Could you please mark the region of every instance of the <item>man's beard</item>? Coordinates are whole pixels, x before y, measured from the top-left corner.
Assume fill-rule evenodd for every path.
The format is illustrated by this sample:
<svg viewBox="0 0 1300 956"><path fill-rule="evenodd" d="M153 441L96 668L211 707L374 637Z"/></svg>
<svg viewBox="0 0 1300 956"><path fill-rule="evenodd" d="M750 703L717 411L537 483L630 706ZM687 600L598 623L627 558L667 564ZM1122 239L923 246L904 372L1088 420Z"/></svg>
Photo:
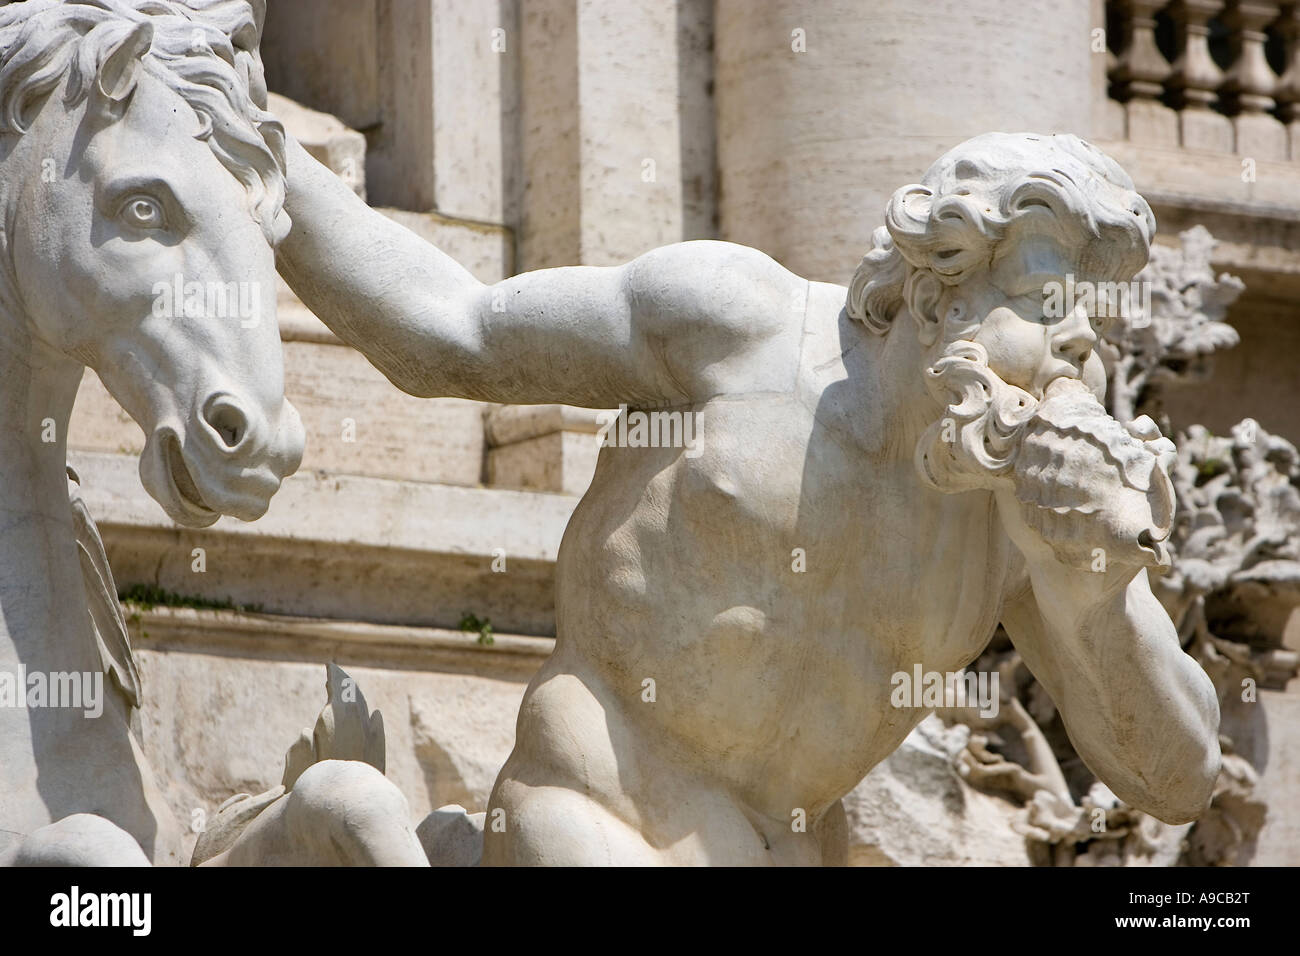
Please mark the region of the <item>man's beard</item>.
<svg viewBox="0 0 1300 956"><path fill-rule="evenodd" d="M1174 520L1174 490L1167 473L1174 449L1145 415L1126 427L1111 417L1083 381L1061 378L1050 383L1042 400L1004 381L988 366L986 352L978 343L962 340L947 344L940 358L925 371L929 392L946 407L940 418L929 426L918 442L914 461L924 483L945 494L1012 487L1027 525L1042 536L1064 565L1101 571L1107 563L1167 567L1170 561L1165 544Z"/></svg>

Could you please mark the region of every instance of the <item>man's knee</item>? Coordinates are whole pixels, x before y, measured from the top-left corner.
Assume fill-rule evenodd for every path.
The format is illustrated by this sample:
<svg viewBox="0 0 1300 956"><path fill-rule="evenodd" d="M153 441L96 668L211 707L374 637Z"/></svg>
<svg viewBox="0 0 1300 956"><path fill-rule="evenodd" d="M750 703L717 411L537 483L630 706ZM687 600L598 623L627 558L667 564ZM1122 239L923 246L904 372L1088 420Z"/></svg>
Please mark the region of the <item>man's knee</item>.
<svg viewBox="0 0 1300 956"><path fill-rule="evenodd" d="M374 767L359 761L326 760L313 765L303 772L288 795L286 811L292 828L300 839L312 842L328 842L350 865L416 865L427 862L411 824L409 805L399 789ZM323 852L329 848L323 845L319 849Z"/></svg>
<svg viewBox="0 0 1300 956"><path fill-rule="evenodd" d="M400 814L404 822L409 810L406 800L398 788L373 766L359 761L327 760L311 765L294 784L289 796L304 814L354 817L358 823L366 823L371 817L387 819Z"/></svg>
<svg viewBox="0 0 1300 956"><path fill-rule="evenodd" d="M107 819L96 815L83 813L70 816L32 832L19 846L9 865L48 867L148 866L150 862L134 837Z"/></svg>
<svg viewBox="0 0 1300 956"><path fill-rule="evenodd" d="M530 787L507 780L494 794L485 819L484 865L541 866L653 865L661 862L659 855L637 830L586 796L563 787Z"/></svg>

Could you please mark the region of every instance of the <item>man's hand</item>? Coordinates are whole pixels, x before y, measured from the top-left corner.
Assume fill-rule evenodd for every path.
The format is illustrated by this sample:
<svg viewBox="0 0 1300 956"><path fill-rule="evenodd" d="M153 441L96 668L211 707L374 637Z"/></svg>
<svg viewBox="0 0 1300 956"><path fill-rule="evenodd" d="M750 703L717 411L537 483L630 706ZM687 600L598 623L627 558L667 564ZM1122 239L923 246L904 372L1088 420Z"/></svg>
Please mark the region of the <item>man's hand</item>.
<svg viewBox="0 0 1300 956"><path fill-rule="evenodd" d="M1055 545L1027 523L1024 516L1025 506L1016 497L1014 491L1008 488L995 493L1000 520L1009 538L1024 557L1036 593L1060 606L1086 606L1101 602L1125 588L1143 568L1145 564L1108 561L1105 548L1098 547L1092 564L1082 567L1062 560ZM1149 566L1157 566L1155 557L1149 555Z"/></svg>
<svg viewBox="0 0 1300 956"><path fill-rule="evenodd" d="M1052 383L1021 438L1009 482L996 490L1003 526L1031 565L1052 561L1077 569L1103 574L1116 565L1135 570L1142 567L1167 567L1170 559L1164 543L1173 526L1174 493L1168 470L1176 455L1173 444L1160 436L1155 424L1146 416L1124 426L1111 417L1081 382L1063 379Z"/></svg>

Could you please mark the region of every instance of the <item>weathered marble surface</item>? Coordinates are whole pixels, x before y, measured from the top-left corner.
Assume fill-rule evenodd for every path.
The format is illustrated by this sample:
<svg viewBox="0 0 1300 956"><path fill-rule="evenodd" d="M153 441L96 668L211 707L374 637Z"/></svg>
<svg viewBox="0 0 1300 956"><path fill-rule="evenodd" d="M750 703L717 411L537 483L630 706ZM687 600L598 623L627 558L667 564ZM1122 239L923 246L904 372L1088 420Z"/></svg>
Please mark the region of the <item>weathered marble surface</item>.
<svg viewBox="0 0 1300 956"><path fill-rule="evenodd" d="M1064 139L1046 147L1008 138L968 145L976 174L955 176L991 193L1012 222L965 234L928 206L933 198L905 188L852 289L803 282L755 251L713 243L658 250L624 268L530 273L487 290L427 245L351 205L298 153L293 160L303 178L286 260L305 300L406 390L481 400L630 407L632 415L664 403L710 423L700 458L675 449L608 449L560 558L560 645L529 692L511 760L485 818L448 808L409 834L409 806L369 768L317 763L299 778L308 782L260 816L241 860L288 861L336 822L350 800L384 808L377 823L400 821L396 831L358 837L352 861L390 859L372 851L395 836L453 862L473 862L476 833L487 832L488 861L842 861L846 823L838 797L905 736L921 714L888 709L889 673L915 663L955 670L975 653L1006 603L1017 645L1024 644L1101 774L1138 803L1171 820L1195 815L1216 761L1213 696L1168 641L1168 621L1150 599L1144 567L1159 567L1168 526L1168 449L1146 422L1124 429L1096 406L1098 378L1088 315L1075 312L1044 324L1012 289L1046 258L1057 273L1112 257L1116 277L1143 258L1151 235L1111 209L1102 251L1076 236L1080 183L1096 184L1121 207L1137 199L1124 175ZM322 217L337 209L354 214L389 265L409 268L407 284L388 282L372 327L352 328L350 302L376 300L366 282L385 278L373 261L332 262L311 252ZM1065 644L1085 658L1075 614L1151 648L1152 669L1085 660L1089 697L1071 697L1080 675L1062 672L1048 647ZM1176 785L1141 727L1165 718L1181 733L1192 774ZM1003 180L1048 179L1049 153L1062 195L1021 194ZM968 553L936 558L922 549L951 526ZM1174 676L1173 700L1132 702L1133 691ZM992 579L966 582L985 602L941 586L986 563ZM920 192L960 195L940 163ZM1105 724L1118 708L1140 731L1121 740ZM998 266L986 275L967 267L996 244ZM843 517L847 506L883 538L872 541ZM932 592L899 601L900 580ZM1154 780L1136 784L1132 768L1155 765ZM559 794L531 791L536 778L559 784ZM1109 557L1109 570L1088 564L1098 547ZM233 59L254 80L248 49ZM1021 447L1039 449L1045 460L1017 457Z"/></svg>
<svg viewBox="0 0 1300 956"><path fill-rule="evenodd" d="M829 862L844 859L843 794L904 739L924 713L890 704L890 676L918 665L941 672L959 669L979 652L999 619L1058 705L1082 758L1124 800L1172 823L1194 819L1206 808L1219 766L1217 701L1207 675L1181 650L1171 621L1149 590L1146 569L1167 567L1173 447L1147 418L1123 426L1105 413L1096 319L1086 307L1045 314L1045 282L1127 282L1146 260L1155 220L1120 168L1075 137L987 134L940 158L920 184L899 189L850 288L800 280L757 251L717 242L664 247L621 267L542 269L486 287L443 254L369 210L301 150L290 147L288 207L296 225L281 248L281 270L305 304L407 392L503 402L676 410L708 423L700 455L681 448L606 448L558 556L557 648L527 690L513 752L487 806L484 862Z"/></svg>
<svg viewBox="0 0 1300 956"><path fill-rule="evenodd" d="M1285 692L1300 656L1288 645L1287 623L1299 601L1300 457L1292 446L1247 418L1221 438L1168 412L1178 393L1209 381L1222 351L1236 346L1238 333L1225 321L1226 308L1243 292L1243 281L1211 267L1216 241L1200 226L1181 233L1178 246L1158 246L1138 278L1151 290L1147 313L1119 316L1105 328L1100 351L1108 369L1107 409L1117 415L1151 414L1178 443L1178 460L1171 472L1180 506L1168 543L1173 567L1152 586L1176 625L1183 648L1206 668L1219 694L1224 762L1209 810L1192 825L1168 826L1117 800L1079 760L1061 728L1054 705L1002 633L974 666L1002 670L1010 696L997 721L986 721L969 712L956 715L971 731L951 761L968 785L1000 798L1009 825L1019 832L1033 862L1055 865L1247 864L1261 859L1294 860L1288 808L1290 724L1286 716L1296 697ZM902 848L928 844L925 836L904 826L890 837ZM1015 845L1005 838L975 845Z"/></svg>
<svg viewBox="0 0 1300 956"><path fill-rule="evenodd" d="M0 707L0 859L32 864L180 862L181 836L138 745L141 686L102 541L65 468L69 412L88 365L146 434L139 469L144 486L177 524L208 527L224 514L255 521L302 456L302 423L283 395L283 369L275 311L275 243L285 234L283 129L268 112L256 47L264 4L85 2L33 2L0 8L0 199L6 231L0 235L0 408L15 427L1 438L0 508L6 530L0 561L0 671L21 685L25 705ZM223 853L240 862L426 862L399 792L350 747L322 751ZM28 688L57 683L81 692L42 700Z"/></svg>

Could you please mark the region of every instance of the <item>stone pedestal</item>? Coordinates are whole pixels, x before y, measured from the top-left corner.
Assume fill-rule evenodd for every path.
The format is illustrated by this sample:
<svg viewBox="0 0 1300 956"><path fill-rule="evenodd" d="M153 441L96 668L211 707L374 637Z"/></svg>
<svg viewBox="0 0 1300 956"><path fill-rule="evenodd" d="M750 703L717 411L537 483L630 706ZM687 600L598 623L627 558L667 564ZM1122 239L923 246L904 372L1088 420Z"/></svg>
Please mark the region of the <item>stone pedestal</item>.
<svg viewBox="0 0 1300 956"><path fill-rule="evenodd" d="M1128 137L1131 142L1153 146L1177 147L1179 143L1179 114L1168 106L1154 100L1142 99L1132 101L1126 104L1126 126Z"/></svg>
<svg viewBox="0 0 1300 956"><path fill-rule="evenodd" d="M1178 113L1180 143L1184 149L1224 153L1233 151L1235 136L1231 119L1222 114L1206 108L1187 108Z"/></svg>
<svg viewBox="0 0 1300 956"><path fill-rule="evenodd" d="M598 414L595 410L558 405L540 406L506 406L489 409L485 417L488 448L488 483L495 487L554 492L580 496L586 491L594 472L599 451Z"/></svg>
<svg viewBox="0 0 1300 956"><path fill-rule="evenodd" d="M1236 135L1236 152L1242 156L1260 160L1282 161L1287 159L1289 146L1286 127L1272 115L1259 113L1239 115L1232 120Z"/></svg>

